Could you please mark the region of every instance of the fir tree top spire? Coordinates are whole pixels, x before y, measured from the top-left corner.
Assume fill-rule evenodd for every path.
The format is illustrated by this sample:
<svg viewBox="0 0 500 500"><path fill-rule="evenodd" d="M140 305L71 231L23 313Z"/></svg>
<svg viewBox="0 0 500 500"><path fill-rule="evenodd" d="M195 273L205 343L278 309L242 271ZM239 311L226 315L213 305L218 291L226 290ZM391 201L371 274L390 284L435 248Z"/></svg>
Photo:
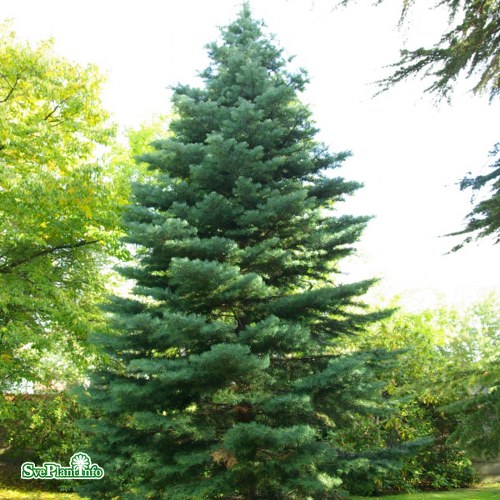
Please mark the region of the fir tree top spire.
<svg viewBox="0 0 500 500"><path fill-rule="evenodd" d="M240 78L231 83L238 85L244 80L255 80L256 71L277 77L279 72L282 79L295 79L297 83L304 84L306 80L305 71L301 70L294 75L290 75L285 68L287 61L282 56L283 50L275 45L273 37L266 37L263 31L264 23L253 18L249 5L245 3L236 20L221 30L221 41L207 44L208 53L212 61L211 66L201 73L202 78L209 79L217 74L231 75ZM225 81L223 85L227 86L231 82ZM304 90L297 86L296 90Z"/></svg>
<svg viewBox="0 0 500 500"><path fill-rule="evenodd" d="M257 21L253 19L250 7L248 2L245 2L242 7L238 15L237 19L222 30L222 36L227 44L246 45L257 40L262 37L263 34L261 29L264 25L263 21Z"/></svg>

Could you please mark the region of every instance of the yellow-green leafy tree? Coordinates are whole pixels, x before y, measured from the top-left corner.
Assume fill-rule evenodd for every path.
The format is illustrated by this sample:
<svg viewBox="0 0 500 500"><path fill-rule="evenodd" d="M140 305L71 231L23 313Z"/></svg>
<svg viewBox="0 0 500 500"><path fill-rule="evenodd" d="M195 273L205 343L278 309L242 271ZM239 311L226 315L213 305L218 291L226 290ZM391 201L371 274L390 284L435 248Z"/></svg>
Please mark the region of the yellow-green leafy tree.
<svg viewBox="0 0 500 500"><path fill-rule="evenodd" d="M47 386L55 381L70 380L91 358L84 341L91 327L101 316L96 304L102 298L102 267L107 257L118 250L119 210L128 193L124 178L115 165L104 168L98 158L110 143L114 134L100 99L102 80L94 66L82 67L54 54L51 41L40 43L34 46L17 40L7 23L0 26L0 390L7 391L24 379Z"/></svg>

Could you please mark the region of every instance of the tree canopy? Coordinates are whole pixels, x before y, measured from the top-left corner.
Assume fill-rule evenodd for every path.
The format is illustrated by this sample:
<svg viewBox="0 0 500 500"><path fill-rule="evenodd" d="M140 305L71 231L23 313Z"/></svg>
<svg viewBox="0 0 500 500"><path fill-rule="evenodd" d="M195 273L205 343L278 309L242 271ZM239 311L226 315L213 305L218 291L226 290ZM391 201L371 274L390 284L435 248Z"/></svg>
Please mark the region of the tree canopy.
<svg viewBox="0 0 500 500"><path fill-rule="evenodd" d="M406 349L401 358L401 362L391 374L385 373L389 391L403 394L418 401L422 405L433 406L438 415L451 417L444 434L449 444L457 445L475 456L484 455L494 457L498 455L500 442L500 393L499 342L500 304L496 295L492 294L465 308L442 307L413 313L401 311L392 317L377 324L360 341L363 348L383 347L391 349Z"/></svg>
<svg viewBox="0 0 500 500"><path fill-rule="evenodd" d="M89 325L98 318L95 303L100 287L99 262L106 252L116 246L119 218L117 208L123 201L113 171L105 169L97 160L96 153L110 142L113 132L100 101L102 79L94 66L81 67L54 54L50 41L33 46L18 41L6 23L0 30L0 338L0 387L26 379L48 383L56 375L60 379L64 370L58 355L68 355L76 363L84 362L81 340L86 337Z"/></svg>

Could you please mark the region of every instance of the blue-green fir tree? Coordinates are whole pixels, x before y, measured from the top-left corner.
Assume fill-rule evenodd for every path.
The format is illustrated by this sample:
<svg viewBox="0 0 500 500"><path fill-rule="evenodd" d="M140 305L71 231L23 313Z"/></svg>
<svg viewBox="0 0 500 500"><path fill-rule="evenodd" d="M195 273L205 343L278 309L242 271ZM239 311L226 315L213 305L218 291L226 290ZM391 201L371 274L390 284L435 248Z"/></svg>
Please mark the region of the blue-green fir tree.
<svg viewBox="0 0 500 500"><path fill-rule="evenodd" d="M335 215L334 206L361 186L332 174L349 154L332 154L317 140L309 109L298 100L308 80L304 71L287 70L290 62L244 6L236 21L222 30L220 42L207 45L211 64L202 74L203 88L176 85L173 95L174 116L169 137L154 144L154 152L140 157L151 169L151 181L135 187L133 201L126 215L127 242L137 247L137 263L120 271L135 282L133 296L112 300L113 333L97 336L112 361L109 367L96 373L89 391L91 404L101 416L87 427L94 436L88 448L93 460L105 469L105 479L85 483L85 491L95 498L238 499L329 498L341 485L341 477L362 463L363 452L342 450L337 433L361 414L384 412L378 384L370 381L370 369L377 364L377 355L339 354L335 341L343 336L361 333L365 325L382 316L363 309L362 297L374 281L342 284L338 277L338 260L350 254L369 218ZM377 455L371 449L364 458Z"/></svg>

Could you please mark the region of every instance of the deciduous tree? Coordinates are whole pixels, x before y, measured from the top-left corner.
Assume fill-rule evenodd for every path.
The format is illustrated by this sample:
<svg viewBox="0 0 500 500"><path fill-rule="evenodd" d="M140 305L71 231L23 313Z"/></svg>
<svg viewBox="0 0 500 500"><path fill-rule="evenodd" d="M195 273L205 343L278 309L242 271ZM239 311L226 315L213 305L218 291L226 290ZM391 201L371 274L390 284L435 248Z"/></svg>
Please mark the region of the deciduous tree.
<svg viewBox="0 0 500 500"><path fill-rule="evenodd" d="M55 379L61 380L75 372L86 359L82 340L86 338L90 327L101 316L96 307L96 301L100 300L102 285L100 274L101 259L112 249L116 248L119 222L118 207L123 201L115 173L98 162L96 153L109 143L114 131L107 124L108 116L100 103L101 79L94 66L80 67L54 54L50 41L33 46L17 41L9 26L4 24L0 31L0 388L4 389L24 379L48 384Z"/></svg>
<svg viewBox="0 0 500 500"><path fill-rule="evenodd" d="M356 432L350 432L350 439L356 444L358 440L411 439L429 437L433 440L415 456L408 459L402 472L387 475L383 481L374 474L370 479L355 486L364 488L363 493L386 493L392 490L462 487L470 485L476 478L470 462L471 457L498 455L500 442L499 337L500 310L498 300L492 295L464 309L445 307L410 313L402 310L391 317L372 326L368 334L354 341L361 350L380 348L403 351L395 368L381 373L381 378L386 381L386 391L406 399L399 411L384 421L366 418L356 421Z"/></svg>

